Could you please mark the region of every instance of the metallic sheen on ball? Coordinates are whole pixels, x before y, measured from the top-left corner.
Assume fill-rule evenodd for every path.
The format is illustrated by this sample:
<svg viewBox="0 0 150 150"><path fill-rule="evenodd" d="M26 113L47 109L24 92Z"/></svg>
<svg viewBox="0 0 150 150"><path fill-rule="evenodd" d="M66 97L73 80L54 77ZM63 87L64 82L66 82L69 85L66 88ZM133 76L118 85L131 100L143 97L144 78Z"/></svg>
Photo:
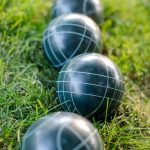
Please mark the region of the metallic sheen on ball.
<svg viewBox="0 0 150 150"><path fill-rule="evenodd" d="M105 117L106 113L109 116L118 108L124 92L124 82L122 78L122 76L118 68L111 60L104 56L99 54L82 54L76 57L71 60L64 66L60 72L57 84L57 91L59 99L59 103L62 103L63 109L66 111L74 112L79 114L87 118L89 118L93 117L100 120Z"/></svg>
<svg viewBox="0 0 150 150"><path fill-rule="evenodd" d="M43 37L43 41L44 53L48 61L48 62L52 63L54 67L59 68L61 68L67 61L75 56L83 53L92 52L99 50L100 50L100 42L101 40L99 27L95 24L95 22L88 17L83 15L76 14L72 14L70 15L66 15L59 17L52 21L46 30Z"/></svg>
<svg viewBox="0 0 150 150"><path fill-rule="evenodd" d="M98 132L89 121L82 117L78 115L72 113L62 112L58 112L42 118L31 126L28 130L23 139L22 146L21 150L103 150L103 146L101 138Z"/></svg>
<svg viewBox="0 0 150 150"><path fill-rule="evenodd" d="M52 18L56 18L57 17L65 14L76 13L82 14L90 17L96 22L99 23L102 18L102 6L100 2L100 0L56 0L52 9Z"/></svg>

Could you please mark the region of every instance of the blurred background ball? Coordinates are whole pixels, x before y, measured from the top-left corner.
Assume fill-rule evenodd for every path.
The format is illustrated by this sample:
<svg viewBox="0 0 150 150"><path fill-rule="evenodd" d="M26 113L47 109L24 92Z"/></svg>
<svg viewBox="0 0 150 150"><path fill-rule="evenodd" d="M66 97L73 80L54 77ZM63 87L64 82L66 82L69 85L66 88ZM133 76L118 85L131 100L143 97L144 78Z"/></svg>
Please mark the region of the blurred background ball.
<svg viewBox="0 0 150 150"><path fill-rule="evenodd" d="M111 60L104 56L99 54L82 54L69 61L63 68L60 72L57 85L57 91L60 103L65 103L62 105L64 110L77 113L87 118L89 118L93 117L97 119L101 119L105 118L106 111L108 116L109 116L116 110L120 103L124 90L124 84L121 73L120 72L118 68Z"/></svg>
<svg viewBox="0 0 150 150"><path fill-rule="evenodd" d="M53 7L52 12L52 18L58 17L58 16L66 14L74 13L78 13L83 14L90 17L96 22L98 23L102 18L102 6L100 2L100 0L56 0Z"/></svg>
<svg viewBox="0 0 150 150"><path fill-rule="evenodd" d="M97 25L89 17L77 14L73 14L69 15L65 15L57 18L51 23L50 24L46 30L43 37L43 42L44 52L46 57L49 62L53 64L53 66L57 68L61 68L69 59L77 55L88 52L93 52L97 50L100 50L100 39L101 41L100 35L100 31Z"/></svg>
<svg viewBox="0 0 150 150"><path fill-rule="evenodd" d="M22 146L22 150L103 150L103 146L101 138L98 132L89 121L84 118L72 113L62 112L58 112L42 118L31 126L28 130L23 139Z"/></svg>

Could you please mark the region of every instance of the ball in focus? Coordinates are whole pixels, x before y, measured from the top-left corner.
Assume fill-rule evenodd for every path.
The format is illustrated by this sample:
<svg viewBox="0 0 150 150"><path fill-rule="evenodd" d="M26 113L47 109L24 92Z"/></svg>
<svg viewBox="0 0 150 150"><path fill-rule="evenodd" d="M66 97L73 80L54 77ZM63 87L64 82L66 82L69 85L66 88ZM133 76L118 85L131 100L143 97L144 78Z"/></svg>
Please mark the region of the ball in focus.
<svg viewBox="0 0 150 150"><path fill-rule="evenodd" d="M57 17L65 14L76 13L82 14L88 16L94 20L94 21L98 23L102 18L102 6L100 2L100 0L56 0L53 7L52 12L52 18L56 18Z"/></svg>
<svg viewBox="0 0 150 150"><path fill-rule="evenodd" d="M108 115L106 116L111 116L118 107L122 98L122 96L124 92L124 84L121 73L120 72L118 68L111 60L104 56L99 54L82 54L74 58L65 65L60 72L57 85L57 91L59 99L59 103L64 103L62 106L65 111L68 111L77 113L87 118L89 118L93 117L97 119L103 120L104 119L106 114Z"/></svg>
<svg viewBox="0 0 150 150"><path fill-rule="evenodd" d="M23 139L22 146L22 150L103 150L103 146L100 135L99 136L98 132L89 121L84 118L72 113L62 112L58 112L42 118L30 127L25 135Z"/></svg>
<svg viewBox="0 0 150 150"><path fill-rule="evenodd" d="M70 59L75 56L83 53L92 52L96 51L100 49L100 42L101 40L100 35L100 31L98 27L93 20L92 21L89 17L77 14L72 14L70 15L65 15L57 18L51 23L50 24L45 32L43 37L43 41L44 53L49 63L52 63L54 67L59 68L60 68Z"/></svg>

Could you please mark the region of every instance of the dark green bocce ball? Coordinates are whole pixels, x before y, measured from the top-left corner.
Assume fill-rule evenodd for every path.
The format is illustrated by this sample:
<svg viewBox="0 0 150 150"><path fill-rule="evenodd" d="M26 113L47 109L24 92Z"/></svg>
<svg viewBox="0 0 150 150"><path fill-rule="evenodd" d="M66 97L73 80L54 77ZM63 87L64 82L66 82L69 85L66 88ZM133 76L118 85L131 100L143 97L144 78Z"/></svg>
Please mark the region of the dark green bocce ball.
<svg viewBox="0 0 150 150"><path fill-rule="evenodd" d="M121 73L120 72L118 68L111 60L104 56L99 54L83 54L76 57L71 60L64 66L60 72L57 85L57 91L59 99L59 102L63 104L63 109L66 111L74 112L79 114L87 118L89 118L93 117L96 119L104 120L106 113L109 116L114 112L119 105L122 98L122 96L124 92L124 84Z"/></svg>
<svg viewBox="0 0 150 150"><path fill-rule="evenodd" d="M100 49L100 31L98 27L89 17L77 14L72 14L70 15L65 15L57 18L51 23L50 24L46 30L43 37L43 41L44 53L48 61L53 64L53 66L57 68L61 68L69 59L77 55L88 52L93 52Z"/></svg>
<svg viewBox="0 0 150 150"><path fill-rule="evenodd" d="M58 17L58 16L66 14L75 13L83 14L90 17L96 22L98 23L102 18L102 6L100 2L100 0L56 0L53 7L52 12L52 18Z"/></svg>
<svg viewBox="0 0 150 150"><path fill-rule="evenodd" d="M30 127L25 135L23 139L22 145L22 149L20 150L103 150L103 146L101 138L97 131L89 121L84 118L72 113L62 112L58 112L51 115L42 118L37 122Z"/></svg>

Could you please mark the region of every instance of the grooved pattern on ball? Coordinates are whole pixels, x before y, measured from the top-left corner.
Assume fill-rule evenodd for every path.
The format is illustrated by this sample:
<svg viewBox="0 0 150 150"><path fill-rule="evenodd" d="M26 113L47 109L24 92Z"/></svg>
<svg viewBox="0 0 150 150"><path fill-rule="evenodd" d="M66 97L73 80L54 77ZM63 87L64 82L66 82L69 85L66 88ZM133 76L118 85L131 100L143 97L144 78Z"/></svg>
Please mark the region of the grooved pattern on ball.
<svg viewBox="0 0 150 150"><path fill-rule="evenodd" d="M82 117L72 113L62 112L58 112L42 118L31 126L28 130L23 139L22 146L22 150L103 150L103 146L101 138L98 132L89 121Z"/></svg>
<svg viewBox="0 0 150 150"><path fill-rule="evenodd" d="M119 105L122 98L122 96L124 92L124 82L122 78L122 76L117 66L111 61L107 58L101 55L97 54L82 54L73 59L68 63L64 66L59 75L57 86L57 91L59 99L59 102L62 103L66 102L66 103L62 105L64 110L74 112L84 116L87 118L94 117L102 118L106 115L106 111L110 116L112 114ZM106 109L108 105L108 110L106 110Z"/></svg>
<svg viewBox="0 0 150 150"><path fill-rule="evenodd" d="M100 44L101 39L100 38L100 31L97 25L89 18L85 16L76 14L70 14L72 15L68 15L62 16L54 20L49 26L46 30L43 37L43 43L44 53L48 61L52 63L54 67L59 68L65 64L68 60L75 56L83 53L92 52L96 51L101 49Z"/></svg>
<svg viewBox="0 0 150 150"><path fill-rule="evenodd" d="M94 20L94 21L98 23L102 18L102 6L99 0L56 0L53 6L52 11L52 18L55 18L62 15L73 13L77 13L82 14L88 16Z"/></svg>

